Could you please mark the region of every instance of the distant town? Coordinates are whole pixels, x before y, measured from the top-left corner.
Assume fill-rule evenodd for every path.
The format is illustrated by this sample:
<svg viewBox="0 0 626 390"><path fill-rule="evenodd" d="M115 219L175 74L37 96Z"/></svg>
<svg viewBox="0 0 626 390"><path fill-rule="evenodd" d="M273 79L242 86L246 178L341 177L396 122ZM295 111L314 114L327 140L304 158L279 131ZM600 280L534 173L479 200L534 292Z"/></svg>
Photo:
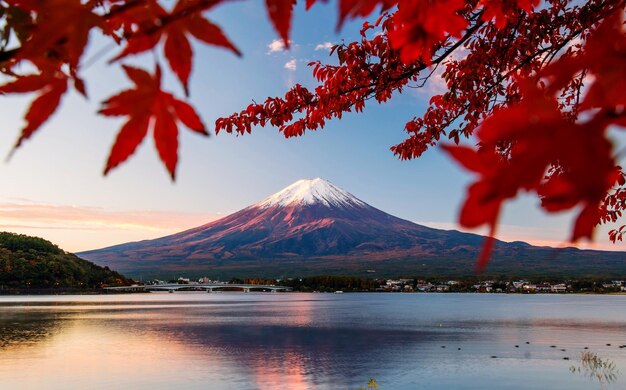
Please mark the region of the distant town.
<svg viewBox="0 0 626 390"><path fill-rule="evenodd" d="M205 277L195 280L183 277L166 281L155 279L139 283L148 286L176 284L188 285L190 290L203 285L223 285L225 290L230 285L286 286L297 292L392 292L417 293L451 293L455 292L470 293L586 293L615 293L626 292L626 280L592 280L578 279L547 281L540 281L528 279L508 280L497 279L489 280L446 280L406 278L390 279L378 279L343 276L312 276L314 277L277 279L244 279L234 278L227 282L215 280Z"/></svg>

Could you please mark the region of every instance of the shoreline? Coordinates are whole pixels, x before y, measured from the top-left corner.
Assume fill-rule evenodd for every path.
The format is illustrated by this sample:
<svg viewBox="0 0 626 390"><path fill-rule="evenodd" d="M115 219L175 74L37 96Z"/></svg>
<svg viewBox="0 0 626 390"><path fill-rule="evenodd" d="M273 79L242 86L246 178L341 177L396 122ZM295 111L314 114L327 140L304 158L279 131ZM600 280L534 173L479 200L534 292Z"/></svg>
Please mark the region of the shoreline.
<svg viewBox="0 0 626 390"><path fill-rule="evenodd" d="M146 292L136 292L138 291L131 292L121 291L113 293L105 290L101 288L87 289L63 288L52 288L48 289L43 288L39 289L0 289L0 296L26 296L30 295L34 296L49 295L98 295L121 294L135 294L148 293Z"/></svg>
<svg viewBox="0 0 626 390"><path fill-rule="evenodd" d="M109 291L102 289L34 289L20 289L6 290L0 290L0 297L7 296L51 296L74 295L129 295L154 293L155 291ZM405 295L410 294L426 295L435 294L459 294L468 295L472 294L481 295L601 295L626 296L626 292L564 292L560 293L542 292L484 292L456 291L440 292L442 291L422 292L374 291L363 290L361 291L341 291L342 294L360 293L399 294ZM282 291L279 293L326 294L334 294L338 292L330 291ZM176 294L197 293L207 293L203 291L177 291ZM243 291L225 291L227 292L244 293ZM261 292L271 294L270 292L258 291L251 291L257 293ZM219 294L224 292L213 292Z"/></svg>

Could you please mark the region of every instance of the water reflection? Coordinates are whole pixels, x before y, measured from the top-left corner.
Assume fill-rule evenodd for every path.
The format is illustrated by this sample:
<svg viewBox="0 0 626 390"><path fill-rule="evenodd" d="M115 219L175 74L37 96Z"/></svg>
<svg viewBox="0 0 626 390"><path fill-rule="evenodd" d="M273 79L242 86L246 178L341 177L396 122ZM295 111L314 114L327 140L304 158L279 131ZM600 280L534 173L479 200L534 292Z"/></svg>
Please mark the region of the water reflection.
<svg viewBox="0 0 626 390"><path fill-rule="evenodd" d="M214 365L216 361L231 368L231 374L221 378L225 381L237 381L244 387L301 389L337 384L348 385L354 388L373 373L384 371L391 372L404 367L408 355L416 360L432 346L447 343L457 344L470 338L470 334L463 332L443 332L362 327L355 323L348 327L334 327L311 324L308 316L296 319L290 318L293 313L302 313L299 302L296 308L287 315L274 312L274 316L269 316L266 308L247 308L247 313L236 313L228 318L222 309L196 308L191 315L185 310L165 308L156 312L148 310L131 310L97 314L98 319L110 331L129 332L140 331L143 337L148 337L142 356L148 356L147 349L161 350L165 347L173 360L185 360L206 365ZM86 314L85 319L95 320L94 314ZM471 340L488 337L472 335ZM185 345L185 350L178 349L179 345Z"/></svg>
<svg viewBox="0 0 626 390"><path fill-rule="evenodd" d="M566 373L572 362L563 361L564 356L573 360L585 345L590 345L620 366L626 362L626 349L605 346L608 340L622 338L625 324L619 317L611 317L614 301L605 313L605 323L579 315L576 320L566 314L562 320L526 315L522 318L492 314L491 319L475 320L476 312L456 311L454 321L448 310L460 298L451 296L448 306L439 298L433 303L398 296L397 302L374 294L368 296L312 300L310 295L268 296L241 294L207 297L181 295L173 297L121 300L86 301L82 298L72 301L0 303L0 376L3 388L36 389L105 388L207 388L260 389L360 388L371 377L375 377L381 388L395 389L434 388L464 388L471 383L474 388L553 388L582 389L589 386L580 378ZM519 301L503 302L503 312L511 304ZM498 313L492 303L485 311Z"/></svg>
<svg viewBox="0 0 626 390"><path fill-rule="evenodd" d="M12 348L32 345L50 338L61 331L63 321L59 320L56 314L52 313L48 313L48 315L29 311L0 310L0 351Z"/></svg>

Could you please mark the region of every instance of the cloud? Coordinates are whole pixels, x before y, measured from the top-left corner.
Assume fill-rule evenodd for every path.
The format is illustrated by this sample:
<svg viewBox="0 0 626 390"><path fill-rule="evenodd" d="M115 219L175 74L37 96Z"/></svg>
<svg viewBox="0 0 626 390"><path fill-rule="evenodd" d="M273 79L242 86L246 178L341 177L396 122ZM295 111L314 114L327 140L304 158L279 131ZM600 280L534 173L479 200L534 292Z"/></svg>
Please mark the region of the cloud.
<svg viewBox="0 0 626 390"><path fill-rule="evenodd" d="M217 219L218 215L206 213L174 212L147 210L110 210L94 207L57 205L25 201L15 201L13 202L0 202L0 231L6 230L26 234L40 236L51 240L66 250L78 250L89 249L132 240L154 238L177 232L201 225Z"/></svg>
<svg viewBox="0 0 626 390"><path fill-rule="evenodd" d="M296 59L292 59L290 60L284 64L284 68L285 68L291 71L295 71L297 68L297 64Z"/></svg>
<svg viewBox="0 0 626 390"><path fill-rule="evenodd" d="M0 227L10 225L25 226L29 224L34 226L64 228L72 229L78 227L111 227L131 229L168 230L189 227L189 223L196 224L207 223L207 218L216 219L213 215L201 215L197 213L187 213L141 210L126 211L110 210L93 207L55 205L32 202L28 203L0 203Z"/></svg>
<svg viewBox="0 0 626 390"><path fill-rule="evenodd" d="M267 45L268 49L268 54L279 52L281 52L285 50L285 46L283 41L281 40L283 39L274 39L272 42Z"/></svg>
<svg viewBox="0 0 626 390"><path fill-rule="evenodd" d="M276 53L285 53L288 49L285 45L282 39L275 39L267 45L268 50L266 55L270 55ZM291 40L289 40L289 46L289 50L296 51L299 47L299 45Z"/></svg>
<svg viewBox="0 0 626 390"><path fill-rule="evenodd" d="M330 51L330 50L334 45L330 42L324 42L320 44L316 44L315 51L323 50Z"/></svg>

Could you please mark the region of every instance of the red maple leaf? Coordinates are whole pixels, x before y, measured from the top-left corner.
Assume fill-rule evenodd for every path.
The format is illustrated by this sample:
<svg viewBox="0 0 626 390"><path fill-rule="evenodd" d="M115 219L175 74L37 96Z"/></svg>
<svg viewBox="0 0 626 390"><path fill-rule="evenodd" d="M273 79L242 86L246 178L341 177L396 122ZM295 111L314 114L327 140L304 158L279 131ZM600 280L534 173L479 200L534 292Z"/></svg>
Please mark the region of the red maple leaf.
<svg viewBox="0 0 626 390"><path fill-rule="evenodd" d="M140 69L124 65L123 67L127 75L135 84L135 88L123 91L103 102L103 108L98 112L107 116L127 116L128 120L122 127L111 150L104 172L105 175L111 170L123 162L133 154L152 126L155 144L160 157L174 181L178 157L178 121L190 129L205 136L209 135L200 118L195 111L188 103L177 99L170 93L161 90L161 71L158 66L154 75Z"/></svg>
<svg viewBox="0 0 626 390"><path fill-rule="evenodd" d="M381 5L381 11L384 11L396 5L399 2L396 0L339 0L339 20L338 24L340 27L347 18L354 18L367 16L375 10L378 5Z"/></svg>
<svg viewBox="0 0 626 390"><path fill-rule="evenodd" d="M68 79L66 75L60 72L47 72L42 74L21 76L15 80L4 85L0 86L0 94L15 93L26 93L39 91L39 94L31 104L24 118L26 121L26 125L22 130L13 150L21 146L22 142L32 136L40 127L57 109L62 97L67 90L67 83Z"/></svg>
<svg viewBox="0 0 626 390"><path fill-rule="evenodd" d="M580 206L580 212L575 223L571 238L573 242L583 238L591 239L595 227L600 221L599 208L609 189L620 182L619 170L612 155L612 145L605 135L607 124L603 117L594 118L586 123L578 123L567 120L559 109L557 100L528 79L521 89L524 99L520 102L498 111L484 121L476 135L483 150L476 151L470 148L459 146L445 146L445 150L465 168L478 174L478 178L470 187L461 213L460 224L466 227L475 227L487 223L493 231L503 201L516 197L520 190L535 191L542 201L542 207L549 212L556 212ZM478 264L479 268L486 264L491 243L487 242ZM496 151L501 147L506 147L508 151L504 156Z"/></svg>
<svg viewBox="0 0 626 390"><path fill-rule="evenodd" d="M460 0L417 1L408 0L398 2L398 10L393 18L393 30L388 33L392 47L400 51L402 61L408 64L420 58L424 63L430 63L436 45L442 42L449 36L460 37L461 32L467 27L467 20L458 13L465 8L465 2Z"/></svg>
<svg viewBox="0 0 626 390"><path fill-rule="evenodd" d="M51 60L57 60L67 63L73 68L77 68L82 54L87 44L91 29L101 24L101 17L93 13L89 6L84 5L80 0L47 0L32 2L18 2L17 6L36 15L30 28L28 39L24 40L12 61L16 62L27 60L37 65L40 69L48 66Z"/></svg>
<svg viewBox="0 0 626 390"><path fill-rule="evenodd" d="M502 29L506 26L509 20L515 17L520 9L529 12L541 2L538 0L482 0L478 3L484 7L484 9L481 18L485 21L495 20L495 24L497 28Z"/></svg>
<svg viewBox="0 0 626 390"><path fill-rule="evenodd" d="M290 34L291 23L293 8L296 2L295 0L266 0L266 6L270 20L281 37L286 48L289 48L290 44L289 36Z"/></svg>
<svg viewBox="0 0 626 390"><path fill-rule="evenodd" d="M477 151L465 146L444 145L443 149L449 153L456 161L467 169L480 175L481 179L469 186L464 204L461 211L459 221L462 226L472 228L486 224L490 227L490 231L484 242L482 251L476 265L477 272L482 272L488 263L492 252L495 239L495 233L502 204L506 198L514 196L516 191L510 187L501 173L503 165L501 156L487 150Z"/></svg>
<svg viewBox="0 0 626 390"><path fill-rule="evenodd" d="M122 13L116 18L117 24L113 21L113 26L120 25L123 29L133 31L132 26L137 26L139 31L128 34L126 48L112 60L118 60L129 55L142 53L155 47L164 38L164 53L173 72L175 73L188 95L188 82L192 67L193 52L189 40L189 35L207 44L223 47L240 56L240 52L222 31L220 27L214 24L202 16L201 12L215 6L220 1L179 0L170 13L165 10L155 1L149 1L142 7L131 8L129 11Z"/></svg>

